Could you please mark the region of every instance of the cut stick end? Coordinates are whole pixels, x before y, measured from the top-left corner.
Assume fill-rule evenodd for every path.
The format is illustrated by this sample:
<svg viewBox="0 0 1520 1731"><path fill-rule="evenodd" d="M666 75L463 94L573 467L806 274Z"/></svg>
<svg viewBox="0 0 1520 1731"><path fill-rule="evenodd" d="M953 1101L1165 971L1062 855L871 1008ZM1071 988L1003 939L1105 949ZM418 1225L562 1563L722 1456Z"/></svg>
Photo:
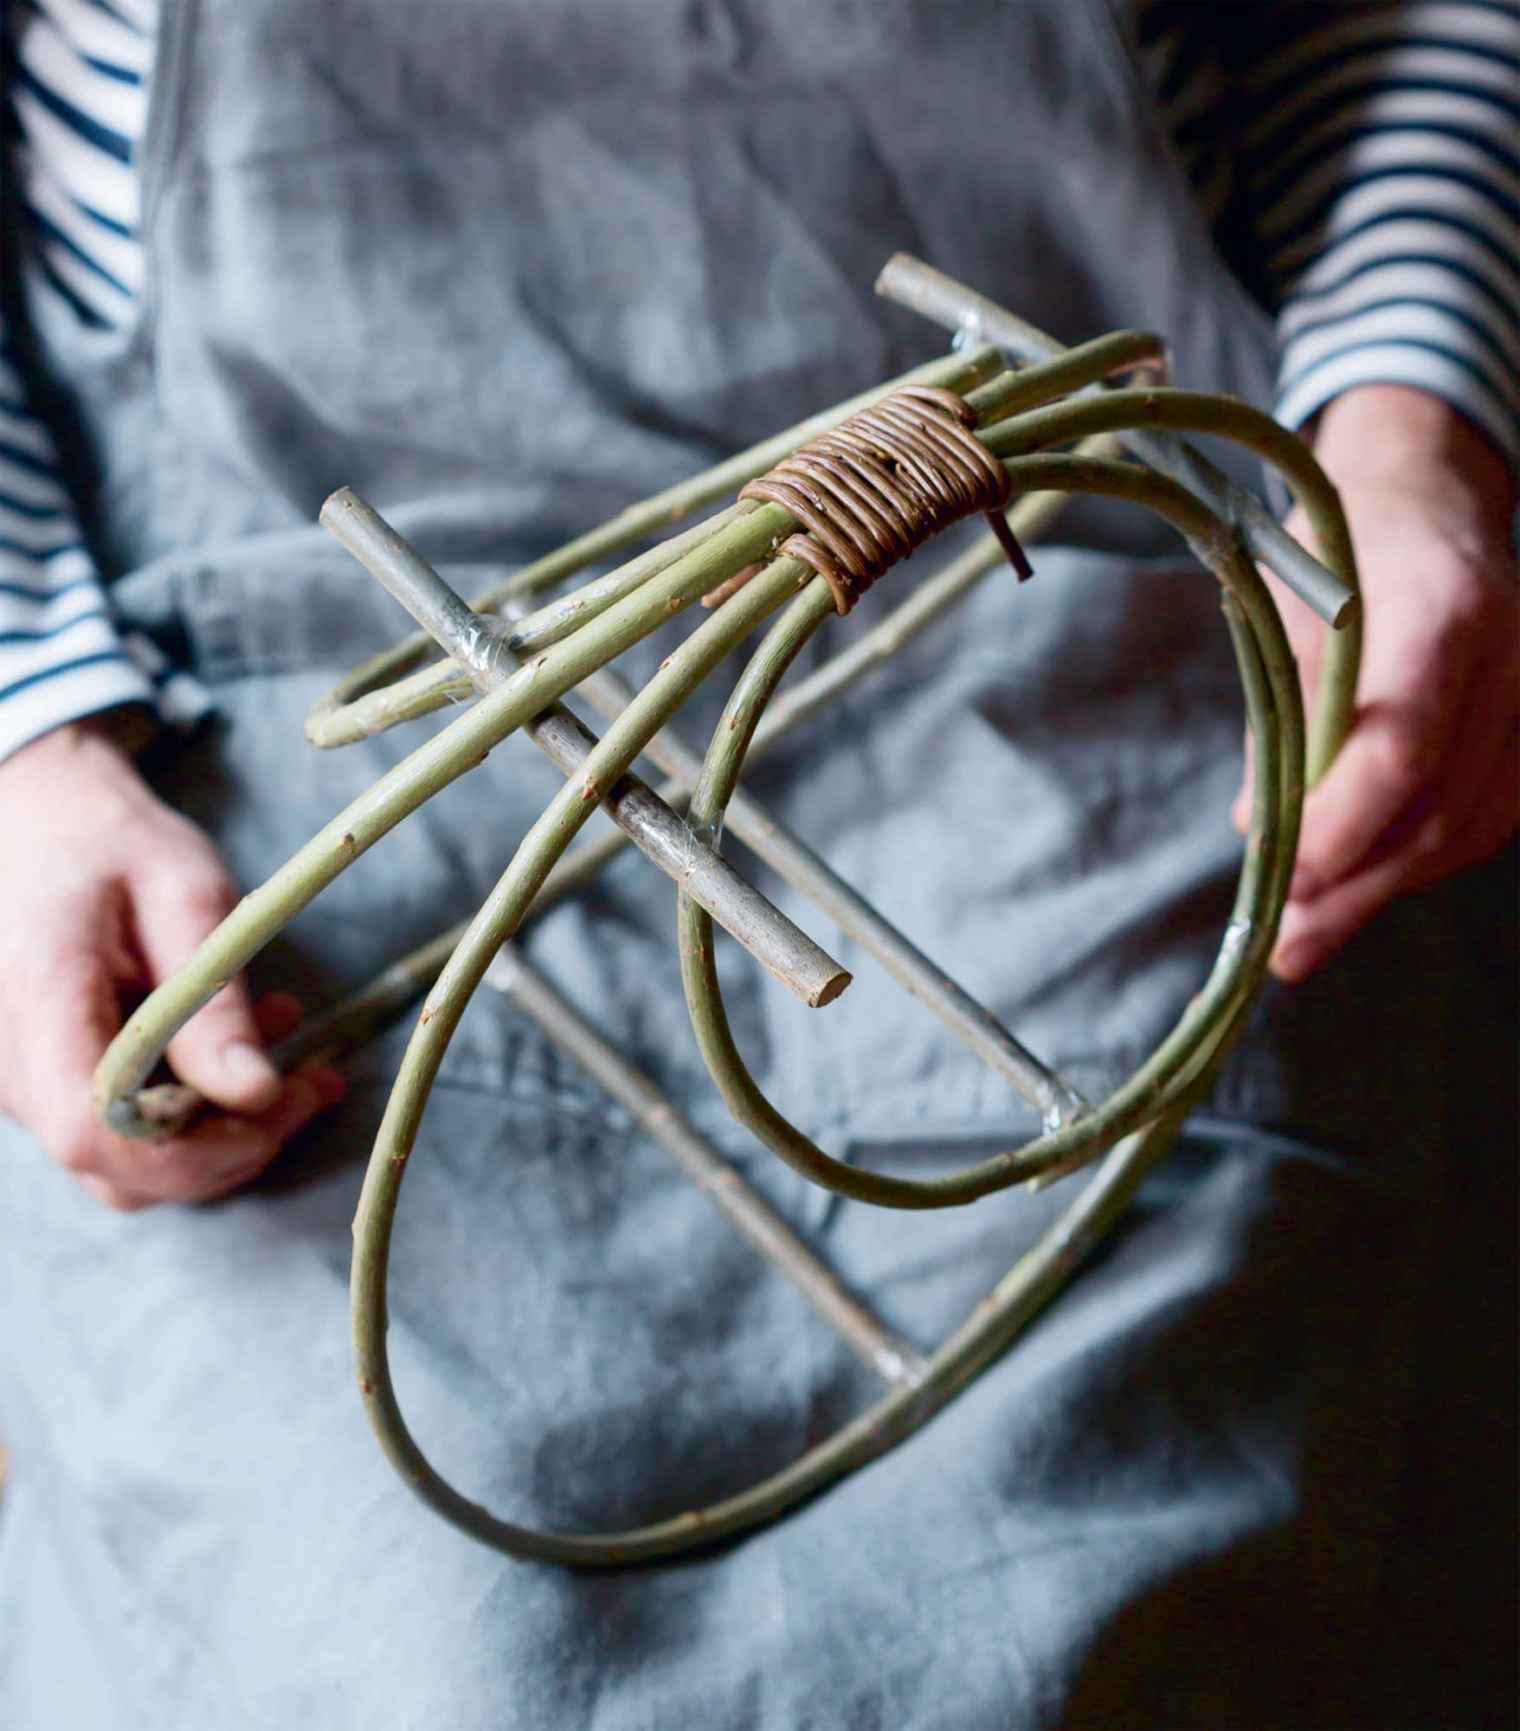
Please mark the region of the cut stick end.
<svg viewBox="0 0 1520 1731"><path fill-rule="evenodd" d="M1362 604L1360 594L1353 592L1348 592L1334 609L1326 622L1336 631L1342 630L1359 620L1362 612Z"/></svg>
<svg viewBox="0 0 1520 1731"><path fill-rule="evenodd" d="M853 977L848 971L841 969L827 980L808 1000L809 1007L816 1008L824 1007L838 999L852 982Z"/></svg>
<svg viewBox="0 0 1520 1731"><path fill-rule="evenodd" d="M325 500L319 512L318 521L325 527L331 528L333 522L343 513L351 511L359 501L351 487L345 485L332 492Z"/></svg>

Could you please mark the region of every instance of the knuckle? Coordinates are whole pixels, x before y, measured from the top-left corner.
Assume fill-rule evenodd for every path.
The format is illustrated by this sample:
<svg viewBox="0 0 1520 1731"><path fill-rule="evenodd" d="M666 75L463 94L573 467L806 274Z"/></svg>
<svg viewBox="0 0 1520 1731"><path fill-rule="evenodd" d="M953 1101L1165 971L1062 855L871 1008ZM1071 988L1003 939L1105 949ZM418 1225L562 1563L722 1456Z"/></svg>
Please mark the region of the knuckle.
<svg viewBox="0 0 1520 1731"><path fill-rule="evenodd" d="M93 1174L99 1167L99 1150L95 1139L87 1130L75 1129L54 1138L50 1150L56 1162L65 1170L77 1176Z"/></svg>
<svg viewBox="0 0 1520 1731"><path fill-rule="evenodd" d="M1502 623L1495 595L1486 586L1474 583L1467 585L1449 597L1443 613L1437 622L1433 634L1438 656L1449 659L1478 648Z"/></svg>

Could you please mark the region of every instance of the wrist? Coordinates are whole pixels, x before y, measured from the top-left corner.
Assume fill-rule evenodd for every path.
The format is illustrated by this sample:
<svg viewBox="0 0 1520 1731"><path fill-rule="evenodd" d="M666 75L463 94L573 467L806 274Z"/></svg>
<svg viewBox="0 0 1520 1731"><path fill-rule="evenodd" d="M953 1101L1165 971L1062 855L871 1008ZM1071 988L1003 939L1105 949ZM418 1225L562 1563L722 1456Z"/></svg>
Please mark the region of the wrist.
<svg viewBox="0 0 1520 1731"><path fill-rule="evenodd" d="M1371 383L1351 388L1329 402L1319 414L1311 435L1316 455L1339 486L1368 485L1417 494L1452 487L1494 521L1506 525L1516 511L1516 481L1506 456L1472 420L1443 398L1416 387L1395 383Z"/></svg>
<svg viewBox="0 0 1520 1731"><path fill-rule="evenodd" d="M19 788L39 798L48 797L48 790L85 779L105 778L120 786L141 784L132 753L147 735L143 725L136 720L142 707L134 705L90 714L59 725L18 748L0 764L0 788L8 793Z"/></svg>

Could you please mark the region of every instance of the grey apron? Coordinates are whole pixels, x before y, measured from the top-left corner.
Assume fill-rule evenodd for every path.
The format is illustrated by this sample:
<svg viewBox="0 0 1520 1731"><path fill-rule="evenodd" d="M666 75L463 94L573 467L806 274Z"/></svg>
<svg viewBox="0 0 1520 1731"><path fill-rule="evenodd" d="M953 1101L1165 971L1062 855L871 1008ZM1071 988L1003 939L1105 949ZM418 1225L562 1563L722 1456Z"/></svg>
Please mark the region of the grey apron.
<svg viewBox="0 0 1520 1731"><path fill-rule="evenodd" d="M0 1721L21 1731L132 1727L987 1727L1345 1723L1365 1645L1406 1395L1400 1357L1421 1256L1417 1180L1444 1106L1416 1065L1377 1092L1356 1080L1357 1051L1401 1051L1446 1008L1386 982L1427 977L1453 939L1394 920L1383 942L1406 949L1370 1003L1355 964L1265 1010L1259 1037L1102 1259L1003 1362L911 1444L768 1531L681 1566L599 1579L505 1561L439 1524L408 1497L371 1442L350 1378L345 1284L358 1177L402 1035L362 1055L350 1100L249 1192L214 1208L109 1216L9 1125L0 1129L0 1420L14 1463L0 1518ZM89 511L125 616L188 658L219 700L219 724L156 763L164 790L214 832L243 881L258 881L411 742L396 736L323 757L302 745L299 719L340 670L399 631L395 608L310 526L325 493L346 482L372 498L466 589L737 446L926 356L934 340L869 293L886 253L908 246L1072 341L1126 323L1169 332L1184 383L1264 394L1267 328L1224 272L1155 129L1106 6L829 0L169 1L146 156L150 299L125 339L80 333L34 283L35 320L56 381L92 440ZM1148 1051L1201 978L1228 905L1240 709L1212 586L1153 524L1088 510L1022 590L995 575L961 611L753 775L753 785L927 949L1084 1087L1101 1091ZM867 1392L847 1356L598 1091L506 1007L478 1001L451 1050L410 1170L393 1257L391 1341L399 1388L419 1437L471 1495L544 1526L613 1525L710 1500L773 1468L839 1422ZM926 1218L832 1204L737 1133L706 1084L679 1006L669 885L631 858L532 932L528 951L663 1084L891 1322L927 1345L960 1318L1065 1199L1065 1187ZM869 967L829 1012L801 1012L737 955L723 958L737 1033L766 1088L832 1151L921 1173L1030 1132L1021 1107ZM475 904L555 781L517 739L356 865L259 961L258 982L331 997ZM1365 1307L1394 1253L1410 1280Z"/></svg>

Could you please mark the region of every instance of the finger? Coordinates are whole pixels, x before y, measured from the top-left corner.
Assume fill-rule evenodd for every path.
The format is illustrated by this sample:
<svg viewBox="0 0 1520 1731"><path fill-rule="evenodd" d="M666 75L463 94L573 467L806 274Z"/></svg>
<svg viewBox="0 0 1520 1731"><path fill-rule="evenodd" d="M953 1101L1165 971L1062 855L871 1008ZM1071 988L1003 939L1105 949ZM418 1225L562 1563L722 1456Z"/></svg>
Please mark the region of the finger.
<svg viewBox="0 0 1520 1731"><path fill-rule="evenodd" d="M288 1077L280 1099L256 1121L278 1148L291 1140L320 1112L340 1101L347 1092L346 1082L341 1072L332 1066L312 1061L301 1066Z"/></svg>
<svg viewBox="0 0 1520 1731"><path fill-rule="evenodd" d="M227 1121L249 1133L246 1158L231 1152L223 1171L222 1191L252 1179L270 1163L281 1148L303 1130L318 1113L342 1099L347 1089L342 1073L328 1065L314 1062L303 1065L282 1080L282 1088L274 1104L256 1117L243 1121ZM229 1140L230 1150L238 1145Z"/></svg>
<svg viewBox="0 0 1520 1731"><path fill-rule="evenodd" d="M78 1181L88 1193L105 1206L119 1212L136 1212L151 1205L149 1198L144 1197L104 1179L81 1174Z"/></svg>
<svg viewBox="0 0 1520 1731"><path fill-rule="evenodd" d="M104 1175L115 1138L92 1109L93 1070L121 1023L115 985L104 946L91 945L56 961L45 991L38 994L32 1012L34 1037L30 1048L45 1058L44 1073L29 1072L20 1079L27 1109L24 1114L53 1158L78 1177Z"/></svg>
<svg viewBox="0 0 1520 1731"><path fill-rule="evenodd" d="M341 1075L326 1066L310 1065L284 1079L276 1103L260 1115L245 1119L222 1117L204 1119L183 1136L158 1142L115 1140L117 1145L102 1176L113 1191L112 1206L127 1207L166 1202L195 1203L213 1200L253 1180L272 1162L282 1146L345 1090Z"/></svg>
<svg viewBox="0 0 1520 1731"><path fill-rule="evenodd" d="M1496 783L1497 766L1516 724L1517 696L1511 664L1514 653L1507 644L1497 644L1475 663L1445 759L1359 863L1368 868L1407 853L1412 861L1447 858L1452 845ZM1313 901L1325 888L1308 871L1296 870L1289 899L1300 902Z"/></svg>
<svg viewBox="0 0 1520 1731"><path fill-rule="evenodd" d="M278 1101L250 1124L259 1134L259 1142L246 1161L230 1160L214 1185L187 1200L211 1200L254 1180L270 1165L277 1154L321 1112L342 1098L347 1088L341 1073L327 1065L306 1064L285 1078Z"/></svg>
<svg viewBox="0 0 1520 1731"><path fill-rule="evenodd" d="M230 982L197 1013L168 1045L167 1056L177 1076L215 1104L233 1113L255 1114L270 1107L279 1095L279 1075L266 1056L245 984L241 979ZM174 867L132 886L139 938L155 984L177 972L233 906L237 894L225 873L212 863L176 861Z"/></svg>
<svg viewBox="0 0 1520 1731"><path fill-rule="evenodd" d="M1367 855L1422 791L1446 743L1451 723L1427 710L1417 715L1405 704L1375 704L1360 711L1347 740L1323 782L1306 798L1292 896L1297 900L1312 900L1348 875Z"/></svg>
<svg viewBox="0 0 1520 1731"><path fill-rule="evenodd" d="M1452 831L1443 830L1444 817L1433 813L1400 848L1378 859L1310 902L1290 904L1285 911L1272 957L1272 972L1287 983L1297 983L1319 968L1396 896L1422 888L1494 854L1514 832L1520 772L1520 733L1512 733L1490 770L1490 779L1470 806L1467 821Z"/></svg>
<svg viewBox="0 0 1520 1731"><path fill-rule="evenodd" d="M1500 641L1478 660L1452 746L1438 774L1439 812L1425 827L1432 851L1442 850L1482 815L1480 808L1487 807L1496 817L1507 808L1512 816L1520 814L1520 792L1511 787L1505 800L1501 765L1520 721L1520 690L1517 686L1516 647Z"/></svg>
<svg viewBox="0 0 1520 1731"><path fill-rule="evenodd" d="M1363 694L1348 738L1322 782L1305 800L1294 895L1309 900L1350 874L1423 789L1446 754L1470 685L1475 658L1470 644L1437 653L1424 667L1410 667L1407 638L1400 646L1400 633L1389 633L1395 639L1390 661L1364 667Z"/></svg>
<svg viewBox="0 0 1520 1731"><path fill-rule="evenodd" d="M278 1145L253 1121L216 1117L204 1119L182 1136L153 1141L116 1138L106 1154L100 1178L130 1206L205 1200L221 1194L252 1176L273 1158Z"/></svg>

